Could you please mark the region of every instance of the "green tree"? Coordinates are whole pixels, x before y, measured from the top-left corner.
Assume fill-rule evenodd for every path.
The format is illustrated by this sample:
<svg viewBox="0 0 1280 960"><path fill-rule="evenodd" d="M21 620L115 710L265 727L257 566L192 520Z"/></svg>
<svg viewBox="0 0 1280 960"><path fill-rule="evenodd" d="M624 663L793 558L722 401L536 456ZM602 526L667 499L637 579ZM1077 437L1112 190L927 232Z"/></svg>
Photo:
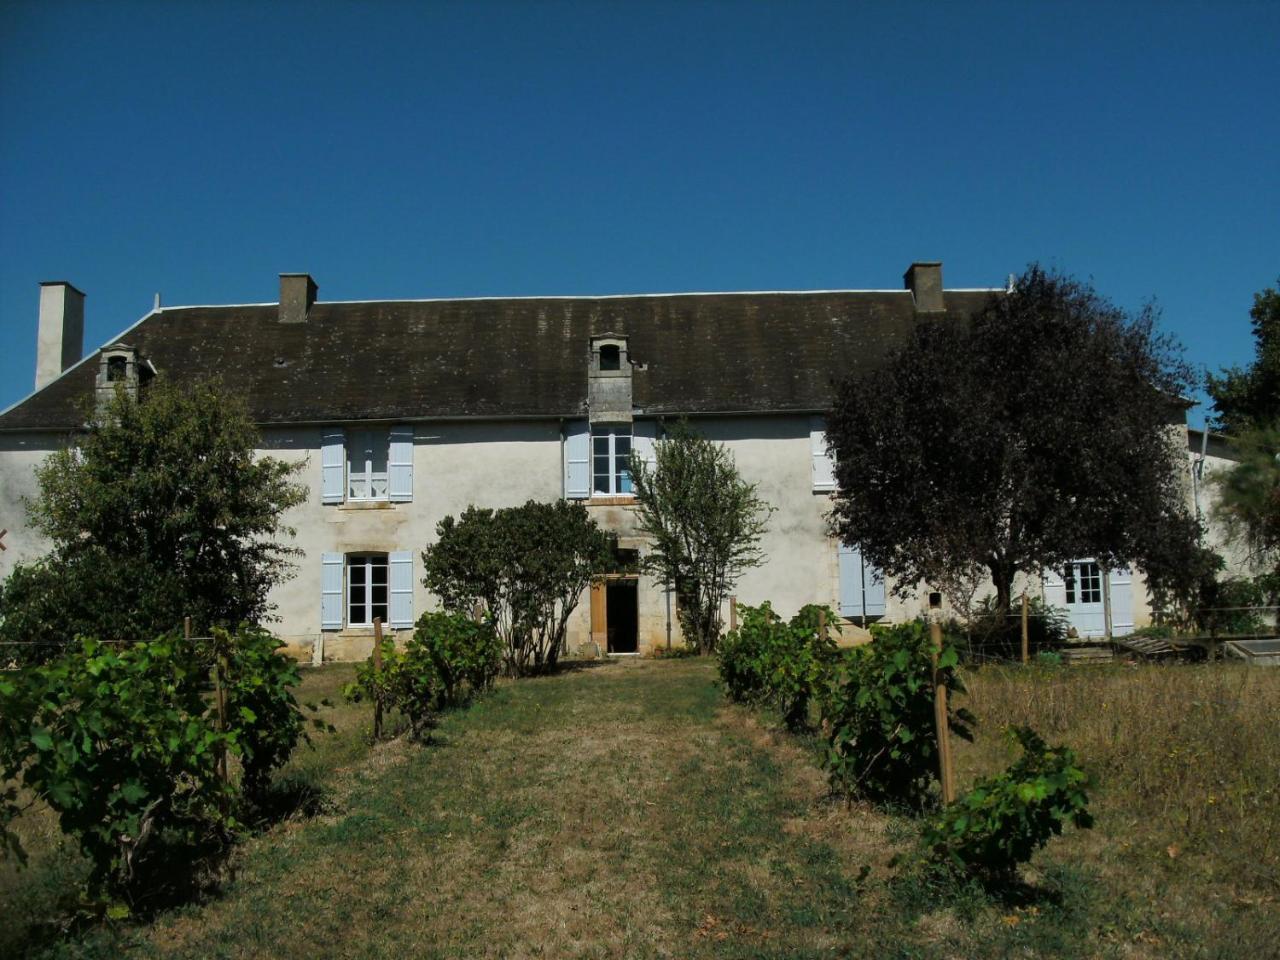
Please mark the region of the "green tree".
<svg viewBox="0 0 1280 960"><path fill-rule="evenodd" d="M653 468L633 453L631 464L639 530L650 539L650 549L641 561L642 567L677 592L679 621L685 637L703 653L714 653L721 631L722 604L744 571L762 563L761 543L772 508L757 496L756 485L743 480L728 449L693 432L684 422L672 427L665 438L656 445L656 460Z"/></svg>
<svg viewBox="0 0 1280 960"><path fill-rule="evenodd" d="M554 665L563 650L568 620L593 577L609 571L613 563L612 542L580 504L563 501L542 503L530 500L520 507L493 510L470 507L457 519L449 515L437 525L437 542L423 550L424 585L439 597L447 610L469 615L480 603L503 644L506 673L515 676Z"/></svg>
<svg viewBox="0 0 1280 960"><path fill-rule="evenodd" d="M1218 375L1208 374L1206 388L1213 401L1214 416L1210 423L1211 428L1233 434L1242 433L1251 428L1264 428L1280 421L1280 290L1268 288L1254 294L1254 304L1250 313L1256 352L1254 363L1243 369L1235 365Z"/></svg>
<svg viewBox="0 0 1280 960"><path fill-rule="evenodd" d="M1230 538L1245 547L1252 563L1259 567L1268 568L1280 578L1280 419L1270 426L1245 429L1232 439L1240 460L1230 468L1212 475L1211 482L1218 493L1212 515L1223 524Z"/></svg>
<svg viewBox="0 0 1280 960"><path fill-rule="evenodd" d="M1109 566L1178 554L1194 547L1198 530L1184 503L1185 440L1178 428L1192 376L1174 339L1156 332L1156 312L1148 306L1133 316L1110 303L1086 283L1032 265L1007 293L992 296L984 309L967 323L952 317L918 321L906 344L877 372L845 381L837 393L827 435L838 461L833 526L845 542L860 544L865 558L896 580L900 595L922 582L941 584L968 576L976 565L985 569L995 585L997 614L1006 615L1015 572L1036 573L1088 555Z"/></svg>
<svg viewBox="0 0 1280 960"><path fill-rule="evenodd" d="M290 480L302 466L254 454L259 437L244 403L211 383L179 384L156 379L138 399L121 390L70 447L51 454L37 470L39 495L27 504L33 526L53 542L51 554L41 562L13 572L0 605L0 634L6 639L50 638L37 622L56 623L63 642L78 633L100 637L154 636L175 630L189 614L199 630L258 622L269 614L269 590L291 575L293 550L277 540L294 532L281 521L285 511L305 500L305 487ZM56 619L43 621L52 603L62 611ZM36 634L13 635L36 627Z"/></svg>

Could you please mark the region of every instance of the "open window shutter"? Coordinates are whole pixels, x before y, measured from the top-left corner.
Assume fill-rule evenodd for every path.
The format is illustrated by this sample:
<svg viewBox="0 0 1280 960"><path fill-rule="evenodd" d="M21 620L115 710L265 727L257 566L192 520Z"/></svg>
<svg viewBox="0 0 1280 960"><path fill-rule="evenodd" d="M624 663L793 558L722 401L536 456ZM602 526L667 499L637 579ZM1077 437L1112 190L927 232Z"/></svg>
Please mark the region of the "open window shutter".
<svg viewBox="0 0 1280 960"><path fill-rule="evenodd" d="M811 420L810 434L812 467L812 483L814 491L831 491L835 489L834 464L827 450L827 446L824 417L814 416Z"/></svg>
<svg viewBox="0 0 1280 960"><path fill-rule="evenodd" d="M846 617L859 617L863 616L862 599L862 580L860 555L856 548L840 543L838 547L839 589L839 613Z"/></svg>
<svg viewBox="0 0 1280 960"><path fill-rule="evenodd" d="M656 443L658 432L658 422L654 420L643 420L633 422L633 444L632 448L634 455L643 460L650 472L654 470L656 459Z"/></svg>
<svg viewBox="0 0 1280 960"><path fill-rule="evenodd" d="M389 500L393 502L411 502L413 498L413 475L414 427L407 425L401 425L390 428L390 435L388 465L389 475L388 480Z"/></svg>
<svg viewBox="0 0 1280 960"><path fill-rule="evenodd" d="M1061 572L1050 569L1045 569L1043 575L1043 589L1044 601L1047 606L1065 610L1066 606L1066 595L1065 584Z"/></svg>
<svg viewBox="0 0 1280 960"><path fill-rule="evenodd" d="M322 466L322 502L326 504L342 503L344 499L344 488L345 432L341 429L336 428L325 431L322 440L321 462Z"/></svg>
<svg viewBox="0 0 1280 960"><path fill-rule="evenodd" d="M1134 627L1132 572L1129 568L1118 568L1109 572L1109 582L1112 631L1113 636L1122 636L1131 633Z"/></svg>
<svg viewBox="0 0 1280 960"><path fill-rule="evenodd" d="M590 497L591 487L590 452L590 430L588 420L566 422L565 429L564 458L564 489L566 499L586 499Z"/></svg>
<svg viewBox="0 0 1280 960"><path fill-rule="evenodd" d="M341 630L343 623L342 609L343 589L343 555L339 553L322 553L322 564L321 630Z"/></svg>
<svg viewBox="0 0 1280 960"><path fill-rule="evenodd" d="M390 626L397 629L413 627L413 583L412 552L393 552L388 555L389 575L389 614Z"/></svg>

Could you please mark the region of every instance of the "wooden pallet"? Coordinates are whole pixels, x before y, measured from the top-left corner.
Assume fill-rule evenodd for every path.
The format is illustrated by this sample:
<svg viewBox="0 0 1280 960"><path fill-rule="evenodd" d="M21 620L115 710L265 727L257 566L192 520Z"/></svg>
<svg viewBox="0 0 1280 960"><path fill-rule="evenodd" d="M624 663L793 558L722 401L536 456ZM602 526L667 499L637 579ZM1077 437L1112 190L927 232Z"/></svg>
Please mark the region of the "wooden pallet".
<svg viewBox="0 0 1280 960"><path fill-rule="evenodd" d="M1143 636L1137 637L1124 636L1112 638L1112 644L1120 650L1147 658L1155 658L1171 656L1175 654L1174 648L1167 639Z"/></svg>

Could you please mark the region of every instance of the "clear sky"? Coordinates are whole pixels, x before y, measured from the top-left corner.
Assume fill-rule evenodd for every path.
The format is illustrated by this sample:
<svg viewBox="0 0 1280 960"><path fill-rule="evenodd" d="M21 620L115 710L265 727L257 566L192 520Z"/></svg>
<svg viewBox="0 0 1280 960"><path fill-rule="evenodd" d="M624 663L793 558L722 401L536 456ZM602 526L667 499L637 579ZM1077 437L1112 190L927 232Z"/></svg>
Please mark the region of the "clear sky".
<svg viewBox="0 0 1280 960"><path fill-rule="evenodd" d="M1125 307L1155 297L1195 363L1212 369L1253 356L1247 315L1253 293L1280 277L1280 2L1016 3L245 3L0 2L0 409L32 390L39 280L68 279L87 293L86 350L93 350L146 313L157 290L167 305L275 301L280 271L311 271L325 300L712 290L898 287L911 259L942 259L947 286L993 286L1034 259L1086 278Z"/></svg>

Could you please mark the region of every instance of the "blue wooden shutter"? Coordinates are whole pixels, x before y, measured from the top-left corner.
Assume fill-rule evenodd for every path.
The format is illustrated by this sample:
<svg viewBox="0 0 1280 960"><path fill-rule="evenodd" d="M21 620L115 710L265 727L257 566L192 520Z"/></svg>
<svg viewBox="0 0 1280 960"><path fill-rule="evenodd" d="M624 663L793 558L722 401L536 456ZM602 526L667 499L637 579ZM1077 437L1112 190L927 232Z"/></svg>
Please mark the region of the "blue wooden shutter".
<svg viewBox="0 0 1280 960"><path fill-rule="evenodd" d="M407 551L388 553L389 575L389 616L390 626L397 629L413 627L413 582L412 553Z"/></svg>
<svg viewBox="0 0 1280 960"><path fill-rule="evenodd" d="M863 586L867 617L883 617L887 611L886 590L883 574L878 569L864 561L859 552L859 559L862 563L863 573Z"/></svg>
<svg viewBox="0 0 1280 960"><path fill-rule="evenodd" d="M839 543L838 548L839 586L839 613L845 617L862 617L862 581L860 556L855 548Z"/></svg>
<svg viewBox="0 0 1280 960"><path fill-rule="evenodd" d="M813 416L810 423L810 434L812 473L812 488L816 491L833 491L836 486L833 461L828 453L824 417Z"/></svg>
<svg viewBox="0 0 1280 960"><path fill-rule="evenodd" d="M635 456L643 461L651 474L654 469L656 462L656 443L658 432L658 423L653 419L633 422L633 444L632 449Z"/></svg>
<svg viewBox="0 0 1280 960"><path fill-rule="evenodd" d="M1123 636L1133 632L1134 622L1132 580L1132 571L1126 567L1110 571L1109 580L1112 636Z"/></svg>
<svg viewBox="0 0 1280 960"><path fill-rule="evenodd" d="M883 576L880 571L863 560L859 547L840 544L838 550L840 589L839 612L844 617L883 617L887 609L886 587Z"/></svg>
<svg viewBox="0 0 1280 960"><path fill-rule="evenodd" d="M569 499L589 499L591 492L591 465L590 461L591 443L589 423L585 420L566 422L565 429L564 456L564 485L565 497Z"/></svg>
<svg viewBox="0 0 1280 960"><path fill-rule="evenodd" d="M339 553L322 553L322 564L321 630L340 630L343 625L343 555Z"/></svg>
<svg viewBox="0 0 1280 960"><path fill-rule="evenodd" d="M407 425L401 425L390 428L388 464L388 480L389 500L393 502L411 502L413 498L413 485L414 427Z"/></svg>
<svg viewBox="0 0 1280 960"><path fill-rule="evenodd" d="M345 476L344 472L345 454L345 432L340 428L325 430L322 440L321 460L322 470L322 502L326 504L335 504L344 502Z"/></svg>
<svg viewBox="0 0 1280 960"><path fill-rule="evenodd" d="M1062 611L1066 611L1066 586L1061 572L1046 568L1043 573L1043 597L1045 605Z"/></svg>

